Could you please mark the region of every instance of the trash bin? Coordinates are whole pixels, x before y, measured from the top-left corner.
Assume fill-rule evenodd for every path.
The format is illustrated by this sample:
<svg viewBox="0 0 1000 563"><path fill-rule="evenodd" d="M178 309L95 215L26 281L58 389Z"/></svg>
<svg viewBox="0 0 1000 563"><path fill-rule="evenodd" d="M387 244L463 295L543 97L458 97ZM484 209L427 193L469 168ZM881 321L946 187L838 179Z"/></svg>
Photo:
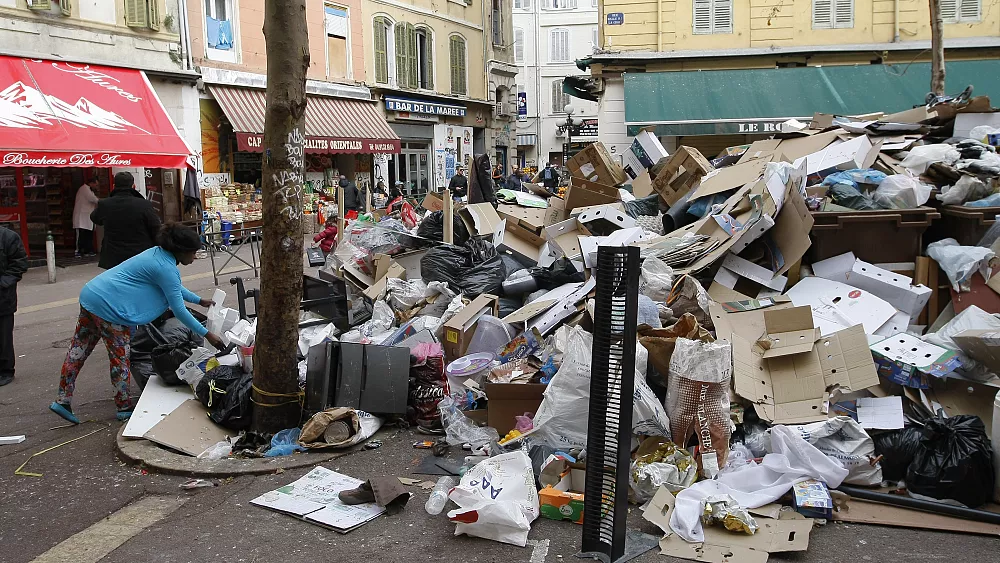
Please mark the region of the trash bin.
<svg viewBox="0 0 1000 563"><path fill-rule="evenodd" d="M223 243L223 245L228 246L231 238L233 226L232 222L223 220L221 223L221 228Z"/></svg>
<svg viewBox="0 0 1000 563"><path fill-rule="evenodd" d="M814 224L811 232L812 244L809 253L810 262L815 262L851 251L858 258L870 263L900 263L913 262L923 253L922 235L941 214L929 206L911 209L838 212L813 212Z"/></svg>
<svg viewBox="0 0 1000 563"><path fill-rule="evenodd" d="M947 238L954 238L963 246L976 246L993 224L1000 213L1000 207L985 207L979 208L956 205L943 205L940 209L941 217L928 234L927 243L933 242Z"/></svg>

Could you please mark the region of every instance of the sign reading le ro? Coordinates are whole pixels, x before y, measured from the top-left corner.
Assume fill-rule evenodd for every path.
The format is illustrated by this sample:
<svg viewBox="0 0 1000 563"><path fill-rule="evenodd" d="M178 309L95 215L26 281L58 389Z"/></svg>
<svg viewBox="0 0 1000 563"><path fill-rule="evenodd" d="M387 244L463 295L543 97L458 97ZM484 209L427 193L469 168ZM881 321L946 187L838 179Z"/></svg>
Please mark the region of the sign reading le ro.
<svg viewBox="0 0 1000 563"><path fill-rule="evenodd" d="M386 109L392 111L458 117L462 117L466 115L466 108L462 106L448 105L421 101L387 97L385 100Z"/></svg>

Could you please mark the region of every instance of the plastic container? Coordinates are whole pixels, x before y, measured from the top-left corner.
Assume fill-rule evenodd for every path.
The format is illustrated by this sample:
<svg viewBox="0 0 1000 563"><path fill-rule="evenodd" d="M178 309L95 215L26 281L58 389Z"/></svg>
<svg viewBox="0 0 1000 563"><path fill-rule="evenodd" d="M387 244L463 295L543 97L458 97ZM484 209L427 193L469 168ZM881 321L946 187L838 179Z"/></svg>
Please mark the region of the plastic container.
<svg viewBox="0 0 1000 563"><path fill-rule="evenodd" d="M940 208L941 218L936 222L925 242L928 243L947 238L954 238L963 246L976 246L993 224L1000 213L1000 207L983 207L979 208L956 205L945 205Z"/></svg>
<svg viewBox="0 0 1000 563"><path fill-rule="evenodd" d="M515 337L517 333L510 325L491 315L482 315L478 321L476 330L471 339L466 354L488 353L495 354Z"/></svg>
<svg viewBox="0 0 1000 563"><path fill-rule="evenodd" d="M442 512L448 500L448 494L452 488L456 485L456 480L449 475L440 477L425 504L425 509L428 514L433 515L437 515Z"/></svg>
<svg viewBox="0 0 1000 563"><path fill-rule="evenodd" d="M478 353L464 356L450 363L446 368L446 373L452 394L457 390L465 389L465 382L471 379L481 386L484 384L486 375L493 367L496 356L492 353Z"/></svg>
<svg viewBox="0 0 1000 563"><path fill-rule="evenodd" d="M920 207L911 209L839 212L812 212L815 221L811 232L812 244L808 256L811 263L851 251L860 259L873 264L915 262L917 256L921 255L923 248L922 235L942 214L929 207Z"/></svg>

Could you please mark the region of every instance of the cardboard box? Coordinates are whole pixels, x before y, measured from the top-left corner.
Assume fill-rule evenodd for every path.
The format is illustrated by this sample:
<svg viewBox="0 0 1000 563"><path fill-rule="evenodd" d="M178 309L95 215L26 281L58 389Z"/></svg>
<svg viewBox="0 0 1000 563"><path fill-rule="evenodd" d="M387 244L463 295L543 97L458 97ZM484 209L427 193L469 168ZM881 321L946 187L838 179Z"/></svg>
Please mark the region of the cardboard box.
<svg viewBox="0 0 1000 563"><path fill-rule="evenodd" d="M795 166L805 159L807 173L811 176L823 173L832 170L846 170L864 168L870 168L878 155L881 145L881 140L874 146L867 135L861 135L850 140L832 144L826 148L795 160Z"/></svg>
<svg viewBox="0 0 1000 563"><path fill-rule="evenodd" d="M477 327L479 318L484 314L497 316L499 301L498 297L490 294L482 294L471 302L457 314L446 322L443 328L443 344L446 360L450 362L463 356L468 348L469 342Z"/></svg>
<svg viewBox="0 0 1000 563"><path fill-rule="evenodd" d="M522 207L517 205L501 204L497 207L497 211L500 217L507 220L507 225L520 225L529 231L540 232L545 225L544 221L547 209L541 208Z"/></svg>
<svg viewBox="0 0 1000 563"><path fill-rule="evenodd" d="M767 563L770 553L805 551L809 548L809 535L814 525L814 521L795 514L798 518L791 519L782 514L782 519L755 517L759 527L753 535L737 534L718 526L704 526L704 543L689 543L675 534L664 536L659 543L661 555L706 563Z"/></svg>
<svg viewBox="0 0 1000 563"><path fill-rule="evenodd" d="M643 198L653 194L652 179L649 171L643 171L631 181L632 193L636 198Z"/></svg>
<svg viewBox="0 0 1000 563"><path fill-rule="evenodd" d="M762 358L771 358L811 352L815 342L820 337L818 329L814 327L811 309L807 306L772 311L765 309L763 313L765 325L765 334L757 343L763 350Z"/></svg>
<svg viewBox="0 0 1000 563"><path fill-rule="evenodd" d="M961 362L953 351L925 342L918 338L908 334L898 334L870 345L870 349L877 362L879 375L895 383L909 387L925 388L929 386L926 376L942 377L961 366Z"/></svg>
<svg viewBox="0 0 1000 563"><path fill-rule="evenodd" d="M576 177L571 177L563 199L563 210L570 212L577 208L616 203L621 199L617 188ZM550 198L550 209L553 203Z"/></svg>
<svg viewBox="0 0 1000 563"><path fill-rule="evenodd" d="M542 401L544 392L548 385L543 384L492 383L487 382L485 388L486 395L488 399L488 425L496 429L501 437L510 432L516 425L515 417L530 413L534 415Z"/></svg>
<svg viewBox="0 0 1000 563"><path fill-rule="evenodd" d="M742 397L754 403L756 411L761 418L776 424L805 423L825 420L828 416L822 411L827 395L827 388L835 385L845 390L858 391L880 384L874 362L868 348L867 336L860 325L818 339L809 351L764 358L765 349L733 334L734 381L736 392Z"/></svg>
<svg viewBox="0 0 1000 563"><path fill-rule="evenodd" d="M652 182L652 189L660 195L661 199L669 205L673 205L684 197L706 175L713 171L713 167L698 150L692 147L681 146L668 160Z"/></svg>
<svg viewBox="0 0 1000 563"><path fill-rule="evenodd" d="M633 179L654 166L661 159L669 155L657 138L652 132L643 130L635 137L628 150L623 156L623 167L626 174Z"/></svg>
<svg viewBox="0 0 1000 563"><path fill-rule="evenodd" d="M499 246L506 225L492 205L488 203L478 203L465 206L457 211L465 224L470 234L474 237L492 237L495 246Z"/></svg>
<svg viewBox="0 0 1000 563"><path fill-rule="evenodd" d="M540 515L546 518L554 520L569 520L578 524L583 524L584 495L586 470L571 466L561 474L558 483L554 485L545 485L543 489L539 491Z"/></svg>
<svg viewBox="0 0 1000 563"><path fill-rule="evenodd" d="M544 210L543 219L543 226L548 226L562 221L568 219L568 213L565 204L565 199L558 197L552 197L548 200L549 206Z"/></svg>
<svg viewBox="0 0 1000 563"><path fill-rule="evenodd" d="M421 205L423 208L429 211L442 211L444 207L444 203L439 194L432 192L428 192L425 197Z"/></svg>
<svg viewBox="0 0 1000 563"><path fill-rule="evenodd" d="M860 260L856 260L848 276L848 284L855 287L868 291L891 304L898 310L907 313L912 320L916 319L927 304L933 291L924 285L912 285L912 278L881 268Z"/></svg>
<svg viewBox="0 0 1000 563"><path fill-rule="evenodd" d="M767 164L772 159L768 156L758 159L751 160L747 162L709 172L702 178L700 184L688 200L692 201L702 197L735 189L759 180L762 176Z"/></svg>
<svg viewBox="0 0 1000 563"><path fill-rule="evenodd" d="M577 221L591 232L605 233L609 233L619 229L627 229L635 226L635 220L629 215L622 210L617 209L613 206L609 205L603 205L601 206L594 206L584 211L577 216Z"/></svg>
<svg viewBox="0 0 1000 563"><path fill-rule="evenodd" d="M984 364L994 373L1000 373L1000 332L988 330L967 330L951 337L963 352L973 359Z"/></svg>
<svg viewBox="0 0 1000 563"><path fill-rule="evenodd" d="M607 185L614 186L627 182L629 178L617 161L600 142L596 142L586 147L567 162L567 166L572 176Z"/></svg>
<svg viewBox="0 0 1000 563"><path fill-rule="evenodd" d="M788 282L787 277L779 275L775 276L773 272L763 267L730 253L724 259L720 268L720 273L724 270L752 281L762 286L778 292L783 292ZM729 284L733 281L731 277L723 281L718 274L714 280L731 289L735 289L735 283Z"/></svg>
<svg viewBox="0 0 1000 563"><path fill-rule="evenodd" d="M896 309L885 301L866 291L833 281L817 277L809 277L801 280L785 293L796 306L808 305L812 307L815 321L824 336L835 333L853 325L862 325L866 334L873 334L896 314Z"/></svg>
<svg viewBox="0 0 1000 563"><path fill-rule="evenodd" d="M728 302L718 302L714 301L709 304L709 311L715 324L718 340L727 340L731 342L734 334L749 342L754 342L766 333L763 311L788 309L793 307L790 299L785 296L778 296L768 299Z"/></svg>
<svg viewBox="0 0 1000 563"><path fill-rule="evenodd" d="M564 221L544 228L545 240L555 249L562 253L562 255L571 260L582 260L582 254L579 239L580 236L589 236L591 233L575 219L568 219Z"/></svg>

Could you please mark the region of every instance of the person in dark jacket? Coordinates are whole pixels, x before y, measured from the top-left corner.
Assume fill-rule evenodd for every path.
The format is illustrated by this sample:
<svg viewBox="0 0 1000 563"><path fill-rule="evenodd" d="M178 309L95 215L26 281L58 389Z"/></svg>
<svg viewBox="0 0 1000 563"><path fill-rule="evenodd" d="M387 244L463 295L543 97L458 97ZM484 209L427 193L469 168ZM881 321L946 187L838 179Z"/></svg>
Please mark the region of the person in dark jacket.
<svg viewBox="0 0 1000 563"><path fill-rule="evenodd" d="M344 190L344 206L345 212L353 210L359 213L363 212L363 206L360 192L354 183L349 181L344 175L340 175L339 186Z"/></svg>
<svg viewBox="0 0 1000 563"><path fill-rule="evenodd" d="M494 180L492 179L490 161L488 155L482 154L475 158L470 176L469 199L470 204L486 202L490 203L497 208L497 203Z"/></svg>
<svg viewBox="0 0 1000 563"><path fill-rule="evenodd" d="M10 229L0 226L0 386L8 385L13 379L15 372L15 357L13 336L14 320L14 314L17 309L17 285L28 268L28 263L25 249L19 235Z"/></svg>
<svg viewBox="0 0 1000 563"><path fill-rule="evenodd" d="M521 169L518 167L514 167L512 174L508 177L505 188L512 191L525 191L523 184L524 180L522 176Z"/></svg>
<svg viewBox="0 0 1000 563"><path fill-rule="evenodd" d="M555 168L554 164L550 162L542 172L541 175L541 179L543 184L550 193L556 193L559 185L560 177L558 170Z"/></svg>
<svg viewBox="0 0 1000 563"><path fill-rule="evenodd" d="M468 179L464 174L463 168L456 168L456 173L451 179L448 187L453 197L458 198L464 197L467 195L468 187Z"/></svg>
<svg viewBox="0 0 1000 563"><path fill-rule="evenodd" d="M110 269L154 246L161 224L159 217L152 205L135 188L133 175L128 172L118 172L114 178L114 188L110 197L100 201L91 215L92 223L104 227L104 236L100 253L99 266L104 269Z"/></svg>

